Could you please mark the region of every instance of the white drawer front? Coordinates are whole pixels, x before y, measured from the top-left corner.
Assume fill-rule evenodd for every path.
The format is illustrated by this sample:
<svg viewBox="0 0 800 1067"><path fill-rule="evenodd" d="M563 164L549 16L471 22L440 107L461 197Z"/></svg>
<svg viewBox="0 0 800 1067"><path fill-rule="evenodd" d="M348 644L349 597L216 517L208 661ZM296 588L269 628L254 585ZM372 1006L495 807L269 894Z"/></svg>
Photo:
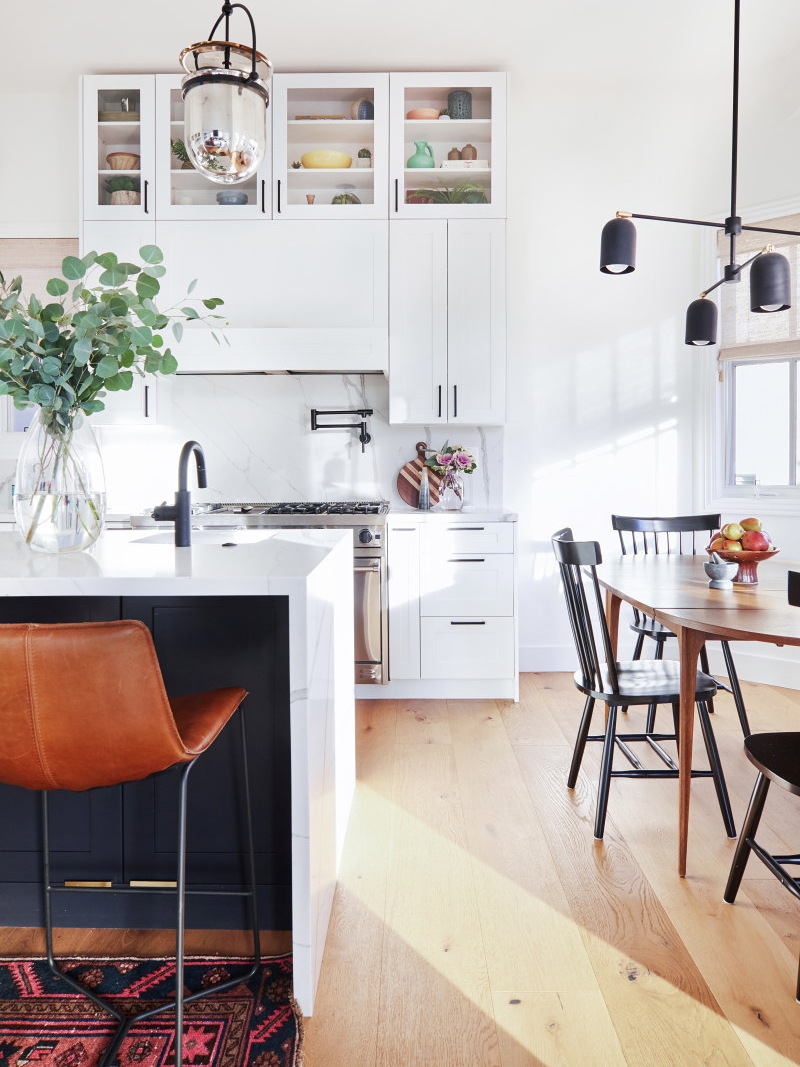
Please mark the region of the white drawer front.
<svg viewBox="0 0 800 1067"><path fill-rule="evenodd" d="M421 553L442 553L450 555L457 553L512 553L514 549L514 522L469 522L444 521L423 523L421 530Z"/></svg>
<svg viewBox="0 0 800 1067"><path fill-rule="evenodd" d="M513 677L515 665L514 622L512 618L429 618L421 618L421 632L422 644L421 669L422 679L480 679Z"/></svg>
<svg viewBox="0 0 800 1067"><path fill-rule="evenodd" d="M420 615L425 616L474 616L478 615L499 616L510 616L514 614L514 556L500 554L480 556L427 554L420 557Z"/></svg>

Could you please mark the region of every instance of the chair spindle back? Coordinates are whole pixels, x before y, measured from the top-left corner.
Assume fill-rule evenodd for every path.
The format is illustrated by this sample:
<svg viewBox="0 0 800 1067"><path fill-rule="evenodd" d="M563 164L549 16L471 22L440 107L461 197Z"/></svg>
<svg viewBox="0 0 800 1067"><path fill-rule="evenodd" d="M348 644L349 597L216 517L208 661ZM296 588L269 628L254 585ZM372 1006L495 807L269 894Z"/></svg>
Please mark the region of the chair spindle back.
<svg viewBox="0 0 800 1067"><path fill-rule="evenodd" d="M618 532L622 554L626 555L629 550L634 554L697 554L698 549L702 552L710 540L712 534L720 529L721 514L700 514L696 515L665 517L641 517L612 515L612 528Z"/></svg>

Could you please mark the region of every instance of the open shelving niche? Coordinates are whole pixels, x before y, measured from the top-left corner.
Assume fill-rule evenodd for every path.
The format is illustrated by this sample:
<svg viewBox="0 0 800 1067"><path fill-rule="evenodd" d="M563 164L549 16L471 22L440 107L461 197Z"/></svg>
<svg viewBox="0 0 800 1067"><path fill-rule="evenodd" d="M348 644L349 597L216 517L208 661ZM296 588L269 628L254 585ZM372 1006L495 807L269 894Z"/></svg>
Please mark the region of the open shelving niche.
<svg viewBox="0 0 800 1067"><path fill-rule="evenodd" d="M97 94L97 136L98 156L97 161L98 197L97 204L105 206L111 204L110 194L104 186L109 178L120 177L138 178L141 187L141 169L122 170L109 168L106 156L118 151L141 155L141 135L140 98L139 89L123 90L113 90L99 90ZM126 120L109 120L101 118L104 113L120 113L119 101L125 96L129 101L131 118Z"/></svg>
<svg viewBox="0 0 800 1067"><path fill-rule="evenodd" d="M418 189L442 187L452 188L461 184L481 185L485 190L487 202L491 202L491 187L492 91L490 87L453 86L449 87L428 87L406 86L404 100L404 115L414 109L427 107L442 110L448 108L448 93L458 88L466 88L472 95L472 119L404 119L404 160L415 154L415 141L428 141L434 154L434 168L404 168L404 194L406 198ZM460 150L468 143L475 147L477 160L488 160L488 167L451 168L442 169L440 164L447 160L449 151L454 147Z"/></svg>
<svg viewBox="0 0 800 1067"><path fill-rule="evenodd" d="M360 100L373 98L373 87L366 86L361 88L325 87L290 88L287 93L287 168L285 177L288 205L307 205L306 194L315 194L315 204L330 206L332 198L342 191L352 191L363 204L375 204L374 168L358 166L358 151L365 148L370 151L372 164L376 153L374 119L352 119L352 108ZM352 158L351 167L333 168L291 168L291 162L300 160L304 153L320 149L329 149L344 152ZM342 118L302 119L297 115L338 116ZM337 205L343 208L355 205Z"/></svg>

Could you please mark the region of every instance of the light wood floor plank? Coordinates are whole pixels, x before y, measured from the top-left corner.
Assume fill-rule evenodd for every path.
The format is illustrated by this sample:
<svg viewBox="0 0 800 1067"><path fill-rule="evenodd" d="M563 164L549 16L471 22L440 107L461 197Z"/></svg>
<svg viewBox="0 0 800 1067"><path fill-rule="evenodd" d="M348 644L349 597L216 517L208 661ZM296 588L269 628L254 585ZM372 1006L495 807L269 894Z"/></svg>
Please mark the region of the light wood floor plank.
<svg viewBox="0 0 800 1067"><path fill-rule="evenodd" d="M752 1063L721 1011L703 976L617 828L614 814L609 814L603 843L592 838L595 793L582 773L574 793L566 789L567 762L563 748L520 746L516 751L568 898L573 916L580 927L623 1052L630 1064L708 1064L719 1049L719 1064L748 1065Z"/></svg>
<svg viewBox="0 0 800 1067"><path fill-rule="evenodd" d="M543 833L500 716L490 702L451 702L450 719L467 839L471 855L491 990L561 991L598 989L579 931L574 924Z"/></svg>
<svg viewBox="0 0 800 1067"><path fill-rule="evenodd" d="M530 1067L533 1062L555 1067L627 1067L628 1062L624 1056L602 995L598 991L573 991L557 993L507 992L494 994L495 1015L499 1029L502 1067Z"/></svg>
<svg viewBox="0 0 800 1067"><path fill-rule="evenodd" d="M451 740L446 701L420 700L398 701L397 725L397 743L406 743L449 744Z"/></svg>

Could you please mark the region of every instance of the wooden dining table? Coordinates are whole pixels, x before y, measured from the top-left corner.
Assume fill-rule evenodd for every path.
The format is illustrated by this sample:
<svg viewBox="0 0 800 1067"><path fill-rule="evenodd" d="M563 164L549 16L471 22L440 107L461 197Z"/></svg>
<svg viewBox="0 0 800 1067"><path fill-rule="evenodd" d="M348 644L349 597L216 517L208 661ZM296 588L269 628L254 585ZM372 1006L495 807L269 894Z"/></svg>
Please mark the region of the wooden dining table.
<svg viewBox="0 0 800 1067"><path fill-rule="evenodd" d="M787 571L800 569L800 563L774 558L763 561L758 565L758 585L742 585L735 583L729 589L711 589L702 566L707 556L638 554L606 559L597 569L598 580L606 592L606 614L613 647L616 655L621 603L626 602L670 629L676 636L680 662L679 769L679 813L678 870L681 877L686 876L694 717L694 699L698 654L706 640L753 641L781 645L800 645L800 608L789 606L787 599Z"/></svg>

